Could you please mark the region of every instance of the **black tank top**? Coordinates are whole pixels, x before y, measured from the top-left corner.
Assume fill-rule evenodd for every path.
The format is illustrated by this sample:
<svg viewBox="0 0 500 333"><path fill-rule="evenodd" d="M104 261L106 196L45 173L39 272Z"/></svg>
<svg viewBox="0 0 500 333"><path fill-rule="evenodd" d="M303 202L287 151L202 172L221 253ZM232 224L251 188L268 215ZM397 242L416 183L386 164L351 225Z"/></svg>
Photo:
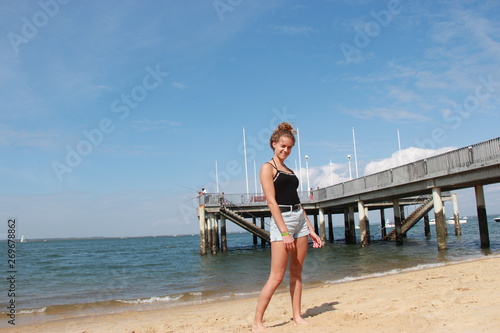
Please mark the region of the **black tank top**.
<svg viewBox="0 0 500 333"><path fill-rule="evenodd" d="M279 170L278 169L273 158L272 163L268 162L270 164L276 169L277 173L273 180L274 182L275 194L278 205L295 205L301 203L297 191L299 181L295 174L291 170L287 168L291 173L287 173Z"/></svg>

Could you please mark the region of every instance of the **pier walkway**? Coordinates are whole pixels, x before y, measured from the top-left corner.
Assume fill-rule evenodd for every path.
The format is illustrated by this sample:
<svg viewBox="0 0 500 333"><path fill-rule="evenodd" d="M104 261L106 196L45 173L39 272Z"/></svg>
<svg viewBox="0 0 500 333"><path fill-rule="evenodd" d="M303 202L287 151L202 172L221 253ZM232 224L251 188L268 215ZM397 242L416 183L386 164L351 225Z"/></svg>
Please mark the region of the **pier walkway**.
<svg viewBox="0 0 500 333"><path fill-rule="evenodd" d="M371 240L368 217L368 210L380 210L382 238L388 240L395 240L396 244L402 244L405 233L424 217L426 234L429 230L428 212L433 208L438 249L446 249L446 220L443 208L443 200L452 200L456 234L460 234L459 214L456 195L448 192L473 187L475 191L481 247L489 248L489 236L483 186L500 182L500 138L496 138L459 149L355 179L316 190L311 193L299 193L302 204L308 215L313 216L315 227L323 241L326 242L325 216L329 217L329 240L333 242L332 214L344 214L346 243L360 243L362 247L368 245ZM200 225L200 252L205 255L208 250L214 253L227 250L225 225L227 219L237 224L254 235L254 244L260 237L262 244L269 242L269 234L266 230L266 218L271 218L264 196L257 194L227 194L223 197L210 193L200 198L198 213ZM393 208L394 229L390 233L386 234L385 208ZM418 205L417 209L407 217L403 216L404 211L403 207ZM354 213L358 213L359 240L356 240ZM260 228L256 225L260 218Z"/></svg>

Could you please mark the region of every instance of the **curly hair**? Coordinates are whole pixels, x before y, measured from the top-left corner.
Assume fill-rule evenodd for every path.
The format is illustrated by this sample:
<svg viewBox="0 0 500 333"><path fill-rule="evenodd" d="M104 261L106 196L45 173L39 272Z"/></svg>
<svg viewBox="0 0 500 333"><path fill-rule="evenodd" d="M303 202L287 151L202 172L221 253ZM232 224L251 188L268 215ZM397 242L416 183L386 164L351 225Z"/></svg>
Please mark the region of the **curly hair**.
<svg viewBox="0 0 500 333"><path fill-rule="evenodd" d="M290 138L292 141L294 145L295 143L295 138L294 134L296 134L296 132L290 123L286 122L281 122L278 126L274 131L270 138L270 146L272 150L274 150L273 145L273 143L277 143L283 135L284 136Z"/></svg>

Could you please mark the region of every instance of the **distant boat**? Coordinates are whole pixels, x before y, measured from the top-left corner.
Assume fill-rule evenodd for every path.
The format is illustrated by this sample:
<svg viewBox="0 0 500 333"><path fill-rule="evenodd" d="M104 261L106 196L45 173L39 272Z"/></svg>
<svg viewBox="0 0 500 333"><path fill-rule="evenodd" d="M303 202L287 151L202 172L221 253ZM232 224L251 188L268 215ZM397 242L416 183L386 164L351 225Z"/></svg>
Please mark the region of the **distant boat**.
<svg viewBox="0 0 500 333"><path fill-rule="evenodd" d="M455 222L454 218L448 218L450 219L446 220L446 224L455 224ZM459 223L462 224L464 224L468 222L466 218L462 218L464 219L459 219ZM435 225L435 219L431 219L429 222L429 225Z"/></svg>
<svg viewBox="0 0 500 333"><path fill-rule="evenodd" d="M495 218L494 219L495 222L500 222L500 217L497 217Z"/></svg>
<svg viewBox="0 0 500 333"><path fill-rule="evenodd" d="M387 228L394 228L395 226L394 222L389 221L389 219L386 219L385 226Z"/></svg>
<svg viewBox="0 0 500 333"><path fill-rule="evenodd" d="M25 242L25 238L23 234L20 240L21 244L23 242Z"/></svg>
<svg viewBox="0 0 500 333"><path fill-rule="evenodd" d="M455 224L455 220L454 218L450 218L445 222L448 224ZM459 219L459 223L462 224L463 224L467 223L467 219Z"/></svg>

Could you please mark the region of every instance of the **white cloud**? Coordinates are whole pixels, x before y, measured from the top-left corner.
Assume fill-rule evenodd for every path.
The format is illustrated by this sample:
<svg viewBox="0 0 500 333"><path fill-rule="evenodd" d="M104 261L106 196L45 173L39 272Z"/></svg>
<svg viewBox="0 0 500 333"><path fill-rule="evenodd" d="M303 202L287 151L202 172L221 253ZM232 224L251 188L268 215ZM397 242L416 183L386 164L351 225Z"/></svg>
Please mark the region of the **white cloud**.
<svg viewBox="0 0 500 333"><path fill-rule="evenodd" d="M172 85L175 88L181 90L188 89L188 86L182 83L177 82L173 82Z"/></svg>
<svg viewBox="0 0 500 333"><path fill-rule="evenodd" d="M319 186L320 187L326 187L335 184L343 182L349 180L348 170L346 165L342 164L330 163L332 164L316 167L309 167L309 182L310 186L314 189ZM299 175L302 174L301 182L304 186L304 191L307 187L307 169L302 167L302 172L295 172Z"/></svg>
<svg viewBox="0 0 500 333"><path fill-rule="evenodd" d="M457 148L451 147L446 147L434 150L432 149L426 149L414 147L411 147L400 151L401 153L398 151L393 153L391 157L387 158L377 161L371 162L366 165L364 174L367 175L372 174L405 164L411 163L422 159L437 155L456 149Z"/></svg>

